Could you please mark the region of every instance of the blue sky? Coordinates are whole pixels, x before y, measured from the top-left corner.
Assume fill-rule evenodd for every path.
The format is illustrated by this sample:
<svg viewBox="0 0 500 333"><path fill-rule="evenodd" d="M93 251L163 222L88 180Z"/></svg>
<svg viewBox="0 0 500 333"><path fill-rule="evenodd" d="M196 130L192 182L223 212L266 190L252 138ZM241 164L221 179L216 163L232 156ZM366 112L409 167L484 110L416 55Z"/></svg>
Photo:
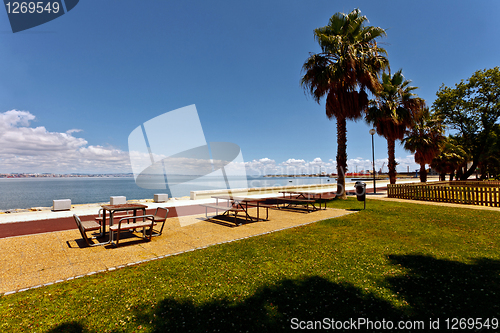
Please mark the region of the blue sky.
<svg viewBox="0 0 500 333"><path fill-rule="evenodd" d="M195 103L207 142L220 141L238 143L249 168L272 171L292 165L302 168L321 165L324 170L333 171L336 154L336 122L327 120L323 102L319 105L304 93L299 84L302 65L309 55L320 51L313 37L313 29L326 25L332 14L359 8L372 25L386 29L388 36L380 41L387 50L392 72L402 68L406 78L419 88L416 92L431 105L441 84L449 86L469 77L477 70L498 66L500 52L498 16L500 12L500 1L287 1L275 0L259 1L82 0L73 10L55 20L23 32L12 33L5 10L0 12L0 172L132 172L128 163L128 136L138 126L150 119L169 111ZM368 124L348 122L348 155L350 172L371 166L371 138ZM387 155L385 138L375 137L376 169L380 168ZM417 168L410 153L398 147L396 154L402 170Z"/></svg>

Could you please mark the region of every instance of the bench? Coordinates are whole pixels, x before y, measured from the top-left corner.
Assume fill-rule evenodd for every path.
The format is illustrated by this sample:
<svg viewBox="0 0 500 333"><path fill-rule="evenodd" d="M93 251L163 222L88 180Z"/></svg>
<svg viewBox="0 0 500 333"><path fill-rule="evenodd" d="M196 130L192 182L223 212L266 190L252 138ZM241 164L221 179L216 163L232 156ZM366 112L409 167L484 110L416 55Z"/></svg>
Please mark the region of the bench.
<svg viewBox="0 0 500 333"><path fill-rule="evenodd" d="M81 221L80 217L78 215L74 214L73 216L79 230L83 239L84 239L88 246L96 246L108 244L109 242L105 242L93 243L91 240L98 238L95 236L91 237L87 236L86 232L92 231L96 231L100 229L101 227L99 224L94 221Z"/></svg>
<svg viewBox="0 0 500 333"><path fill-rule="evenodd" d="M244 204L248 207L251 207L266 208L266 220L268 220L268 209L271 208L275 208L276 206L272 204L259 203L255 202L248 202ZM257 212L257 221L259 218L259 216Z"/></svg>
<svg viewBox="0 0 500 333"><path fill-rule="evenodd" d="M164 207L158 207L156 210L156 211L153 216L154 218L154 222L155 224L162 223L162 226L159 232L151 235L154 236L158 236L162 235L162 232L164 227L169 213L169 209Z"/></svg>
<svg viewBox="0 0 500 333"><path fill-rule="evenodd" d="M134 216L121 218L118 222L118 224L114 224L109 227L110 233L110 241L114 246L118 246L121 231L129 230L139 228L143 228L143 235L146 240L146 228L150 226L150 230L148 240L150 241L152 236L153 228L156 224L154 220L156 218L152 215L142 215L140 216ZM124 222L122 221L134 220L138 219L144 219L148 221L144 221ZM113 241L115 232L117 234L116 241L116 245Z"/></svg>
<svg viewBox="0 0 500 333"><path fill-rule="evenodd" d="M296 205L297 204L306 204L307 209L309 213L308 205L311 204L314 211L318 209L314 204L319 202L319 209L323 209L322 208L320 203L324 202L324 209L326 209L326 201L332 200L336 197L336 193L329 191L331 192L294 192L282 191L283 197L278 197L273 199L282 200L283 204L287 203ZM286 196L288 193L288 197Z"/></svg>
<svg viewBox="0 0 500 333"><path fill-rule="evenodd" d="M289 202L300 202L309 203L313 203L317 200L313 199L301 198L290 198L276 197L278 198L273 198L280 201Z"/></svg>
<svg viewBox="0 0 500 333"><path fill-rule="evenodd" d="M322 196L318 199L323 200L330 200L336 198L336 193L330 192L326 193L320 193L320 196Z"/></svg>
<svg viewBox="0 0 500 333"><path fill-rule="evenodd" d="M246 210L241 207L229 206L224 206L212 204L202 204L201 206L205 207L206 211L206 217L208 220L208 208L211 208L216 210L216 215L219 215L218 210L223 210L224 212L220 215L224 215L227 213L228 217L229 216L229 212L234 212L235 214L234 218L234 222L236 225L237 213L240 212L245 212L246 214Z"/></svg>
<svg viewBox="0 0 500 333"><path fill-rule="evenodd" d="M114 219L122 218L127 217L133 217L133 214L130 213L125 211L119 211L113 214L113 216ZM94 218L96 222L100 224L102 226L103 217L102 214L103 209L102 208L99 210L99 214L98 216ZM107 219L109 222L110 217L108 214Z"/></svg>
<svg viewBox="0 0 500 333"><path fill-rule="evenodd" d="M313 211L318 210L318 208L313 204L317 201L314 199L301 198L293 197L275 197L277 198L272 198L276 200L277 200L277 208L280 208L279 205L281 203L283 204L283 208L285 208L284 204L288 204L289 205L285 207L290 207L290 205L305 205L307 211L310 212L309 205L311 205Z"/></svg>
<svg viewBox="0 0 500 333"><path fill-rule="evenodd" d="M315 199L320 205L320 210L321 208L321 202L324 201L324 209L326 209L326 205L327 201L331 200L336 198L336 193L332 192L328 192L324 193L319 193L317 194L321 197Z"/></svg>
<svg viewBox="0 0 500 333"><path fill-rule="evenodd" d="M230 206L224 206L212 204L202 204L200 205L206 208L206 217L209 217L207 216L208 210L208 208L211 208L216 210L216 214L218 215L218 210L223 210L224 212L228 211L237 212L241 212L246 211L242 208L241 208Z"/></svg>

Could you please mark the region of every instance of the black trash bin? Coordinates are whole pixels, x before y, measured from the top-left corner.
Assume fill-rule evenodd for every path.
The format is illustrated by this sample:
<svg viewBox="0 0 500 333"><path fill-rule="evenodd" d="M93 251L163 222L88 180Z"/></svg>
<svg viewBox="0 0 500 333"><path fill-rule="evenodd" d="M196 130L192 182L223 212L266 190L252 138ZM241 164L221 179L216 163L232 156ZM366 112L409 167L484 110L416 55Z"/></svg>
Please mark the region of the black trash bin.
<svg viewBox="0 0 500 333"><path fill-rule="evenodd" d="M357 181L355 184L356 194L358 202L359 201L365 201L366 193L366 183Z"/></svg>

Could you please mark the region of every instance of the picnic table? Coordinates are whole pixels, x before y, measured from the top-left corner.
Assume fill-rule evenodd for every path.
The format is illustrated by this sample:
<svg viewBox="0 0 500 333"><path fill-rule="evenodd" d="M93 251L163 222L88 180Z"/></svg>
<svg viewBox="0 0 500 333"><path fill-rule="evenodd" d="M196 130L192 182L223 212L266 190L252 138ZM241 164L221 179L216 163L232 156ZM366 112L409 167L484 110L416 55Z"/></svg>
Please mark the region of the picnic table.
<svg viewBox="0 0 500 333"><path fill-rule="evenodd" d="M277 208L280 208L280 203L283 205L281 208L290 208L295 207L299 205L305 207L308 213L314 211L322 209L321 206L321 202L324 201L325 203L324 209L326 209L326 200L330 200L335 198L336 194L332 192L315 192L293 191L281 191L282 196L273 198L277 201ZM316 206L315 203L319 203L319 207Z"/></svg>
<svg viewBox="0 0 500 333"><path fill-rule="evenodd" d="M208 208L215 209L216 216L221 216L223 215L230 216L230 213L234 213L234 223L241 226L241 223L237 223L237 217L238 213L244 213L246 221L251 220L252 222L262 220L268 220L268 208L273 206L263 203L268 199L264 198L257 198L237 197L226 195L222 196L212 196L212 198L216 199L216 204L203 204L200 206L204 206L206 210L206 216L208 219ZM257 208L257 216L253 217L249 214L248 209L250 208ZM260 208L266 208L266 219L261 219L259 213L260 215ZM219 200L226 201L219 204ZM223 212L219 215L219 210Z"/></svg>
<svg viewBox="0 0 500 333"><path fill-rule="evenodd" d="M109 225L112 226L113 224L113 216L115 212L126 211L133 210L133 217L137 216L137 211L142 209L142 215L146 215L146 211L147 205L139 204L120 204L116 205L102 205L101 207L103 211L102 220L101 231L101 235L104 235L105 231L106 221L106 212L109 212Z"/></svg>

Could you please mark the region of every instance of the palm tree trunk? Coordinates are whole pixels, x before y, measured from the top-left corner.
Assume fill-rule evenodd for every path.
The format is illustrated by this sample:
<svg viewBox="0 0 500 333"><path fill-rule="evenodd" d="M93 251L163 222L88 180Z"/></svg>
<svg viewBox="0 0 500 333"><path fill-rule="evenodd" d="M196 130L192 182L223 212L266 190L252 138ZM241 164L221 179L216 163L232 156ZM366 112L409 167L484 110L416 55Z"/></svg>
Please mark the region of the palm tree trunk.
<svg viewBox="0 0 500 333"><path fill-rule="evenodd" d="M420 165L420 181L422 182L426 182L427 180L427 172L425 167L425 163L421 164Z"/></svg>
<svg viewBox="0 0 500 333"><path fill-rule="evenodd" d="M396 182L396 166L397 164L395 160L395 140L388 137L387 141L388 145L388 164L389 174L390 184L395 184Z"/></svg>
<svg viewBox="0 0 500 333"><path fill-rule="evenodd" d="M476 158L474 158L471 166L468 170L466 164L463 169L463 174L460 175L460 180L467 180L469 176L471 176L475 171L478 165L478 159Z"/></svg>
<svg viewBox="0 0 500 333"><path fill-rule="evenodd" d="M345 174L347 167L347 151L346 153L347 143L346 145L347 140L346 131L347 133L346 124L346 118L342 119L337 119L337 158L336 156L337 164L337 197L340 197L342 199L347 199L345 188Z"/></svg>

